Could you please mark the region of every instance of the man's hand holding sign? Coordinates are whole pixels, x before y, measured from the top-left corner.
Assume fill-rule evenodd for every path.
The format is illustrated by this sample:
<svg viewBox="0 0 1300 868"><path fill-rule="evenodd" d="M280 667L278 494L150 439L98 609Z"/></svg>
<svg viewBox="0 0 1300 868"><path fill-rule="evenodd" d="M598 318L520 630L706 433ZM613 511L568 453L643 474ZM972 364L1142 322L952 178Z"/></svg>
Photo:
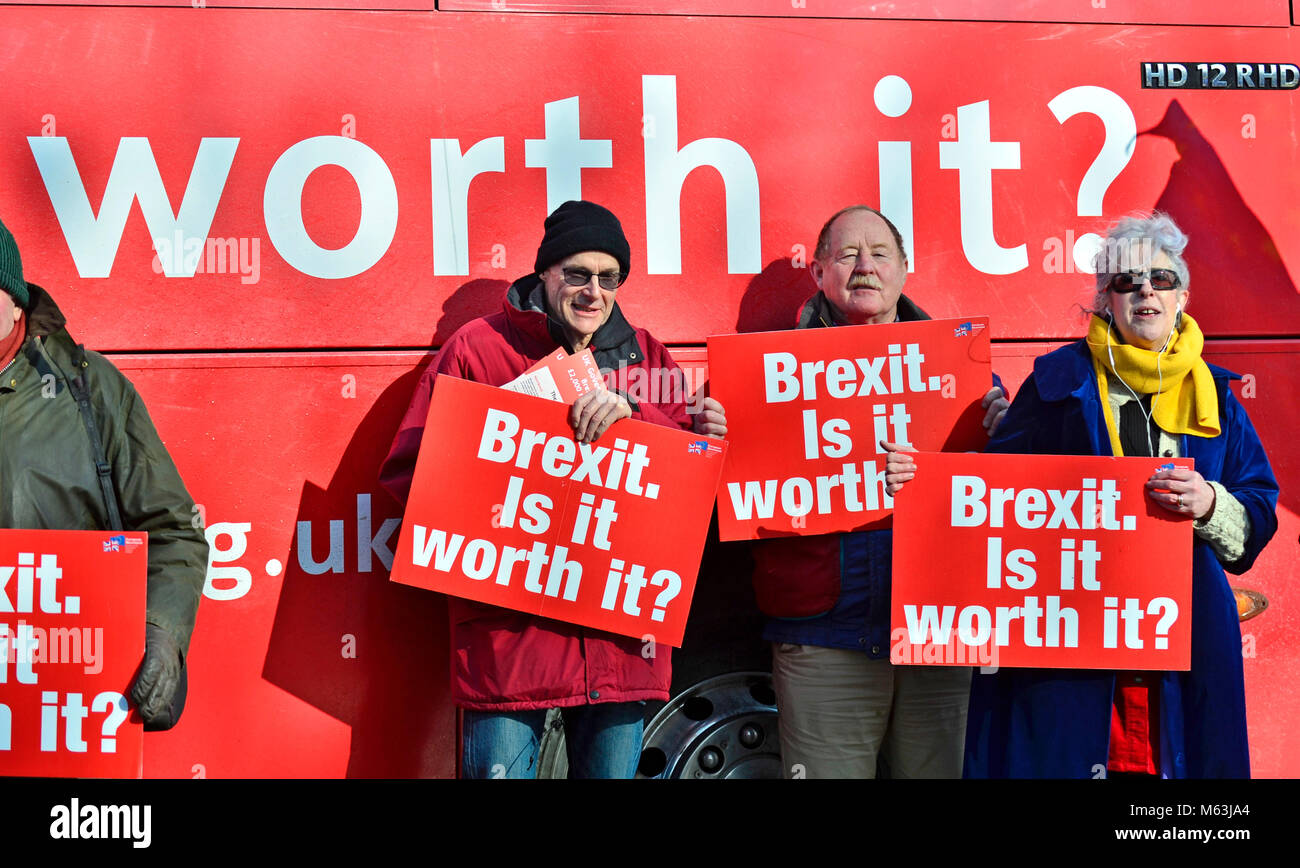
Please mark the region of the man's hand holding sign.
<svg viewBox="0 0 1300 868"><path fill-rule="evenodd" d="M916 449L904 443L893 443L882 440L879 445L881 450L886 453L885 478L885 490L891 498L901 489L904 483L914 478L915 464L908 452ZM1001 387L995 386L981 399L981 407L987 410L981 423L990 438L995 434L1010 405Z"/></svg>

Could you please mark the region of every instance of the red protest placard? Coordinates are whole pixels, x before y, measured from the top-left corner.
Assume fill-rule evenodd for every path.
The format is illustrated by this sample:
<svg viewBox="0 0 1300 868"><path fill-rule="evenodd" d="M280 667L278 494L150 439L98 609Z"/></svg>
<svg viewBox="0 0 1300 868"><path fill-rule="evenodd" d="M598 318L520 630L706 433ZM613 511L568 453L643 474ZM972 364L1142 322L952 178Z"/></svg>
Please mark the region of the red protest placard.
<svg viewBox="0 0 1300 868"><path fill-rule="evenodd" d="M727 408L729 453L718 500L720 539L729 540L860 530L887 524L893 500L884 492L884 458L877 443L882 440L910 444L921 450L977 449L984 443L982 399L992 385L987 317L718 336L708 338L712 394Z"/></svg>
<svg viewBox="0 0 1300 868"><path fill-rule="evenodd" d="M126 695L144 653L148 545L146 533L130 533L0 529L0 775L74 777L142 777L143 726L137 714L129 712Z"/></svg>
<svg viewBox="0 0 1300 868"><path fill-rule="evenodd" d="M916 476L898 496L894 520L890 658L896 663L1030 667L1183 670L1190 669L1192 524L1155 505L1144 493L1143 483L1162 465L1193 466L1191 459L919 453Z"/></svg>
<svg viewBox="0 0 1300 868"><path fill-rule="evenodd" d="M617 421L593 444L575 443L567 418L567 406L443 375L436 383L391 575L394 581L629 636L652 635L658 643L680 646L725 451L723 442L635 420Z"/></svg>

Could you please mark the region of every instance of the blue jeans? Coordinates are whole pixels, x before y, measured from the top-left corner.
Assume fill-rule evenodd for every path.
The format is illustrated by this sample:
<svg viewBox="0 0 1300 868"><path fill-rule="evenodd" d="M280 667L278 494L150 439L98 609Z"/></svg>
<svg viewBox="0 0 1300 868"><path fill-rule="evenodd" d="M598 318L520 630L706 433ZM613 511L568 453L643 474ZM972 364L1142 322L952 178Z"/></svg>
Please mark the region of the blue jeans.
<svg viewBox="0 0 1300 868"><path fill-rule="evenodd" d="M570 779L633 778L641 754L644 702L617 702L562 708ZM466 710L463 717L462 777L469 779L507 778L512 779L531 779L536 777L538 756L547 709L517 712L481 712Z"/></svg>

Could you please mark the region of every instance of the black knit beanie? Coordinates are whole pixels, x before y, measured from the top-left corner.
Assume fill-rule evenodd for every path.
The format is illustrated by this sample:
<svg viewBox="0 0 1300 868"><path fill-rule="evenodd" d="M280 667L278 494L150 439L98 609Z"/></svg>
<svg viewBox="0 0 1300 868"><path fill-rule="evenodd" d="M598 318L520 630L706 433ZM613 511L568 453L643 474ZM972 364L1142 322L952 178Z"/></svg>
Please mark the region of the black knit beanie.
<svg viewBox="0 0 1300 868"><path fill-rule="evenodd" d="M0 221L0 287L12 297L20 308L26 308L30 300L26 282L23 277L22 264L16 242L9 230Z"/></svg>
<svg viewBox="0 0 1300 868"><path fill-rule="evenodd" d="M606 252L617 260L621 271L625 274L630 271L630 247L617 217L607 209L592 202L571 200L562 204L546 219L544 237L538 249L534 270L538 273L571 255L587 251Z"/></svg>

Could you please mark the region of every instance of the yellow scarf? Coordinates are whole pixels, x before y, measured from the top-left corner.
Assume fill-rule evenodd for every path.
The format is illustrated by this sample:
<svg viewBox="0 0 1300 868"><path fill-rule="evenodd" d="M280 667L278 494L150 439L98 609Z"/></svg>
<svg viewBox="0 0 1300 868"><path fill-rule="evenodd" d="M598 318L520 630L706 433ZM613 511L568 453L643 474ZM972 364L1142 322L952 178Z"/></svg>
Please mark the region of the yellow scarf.
<svg viewBox="0 0 1300 868"><path fill-rule="evenodd" d="M1097 377L1102 407L1114 455L1123 455L1117 427L1109 398L1106 371L1112 371L1140 396L1154 393L1152 419L1163 430L1172 434L1186 434L1209 438L1220 434L1217 392L1211 372L1201 356L1205 338L1194 318L1183 312L1181 325L1164 352L1143 349L1122 342L1106 320L1093 315L1086 339Z"/></svg>

